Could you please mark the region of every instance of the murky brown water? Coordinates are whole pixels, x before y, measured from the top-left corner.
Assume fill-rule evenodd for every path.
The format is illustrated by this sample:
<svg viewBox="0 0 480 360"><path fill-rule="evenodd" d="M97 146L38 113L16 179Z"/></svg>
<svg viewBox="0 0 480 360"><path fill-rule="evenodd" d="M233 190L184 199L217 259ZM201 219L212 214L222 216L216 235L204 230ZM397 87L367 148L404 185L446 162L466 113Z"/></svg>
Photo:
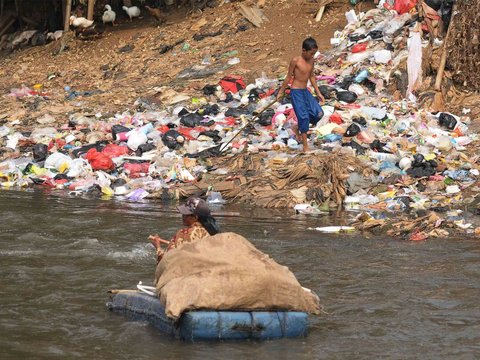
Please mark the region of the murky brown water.
<svg viewBox="0 0 480 360"><path fill-rule="evenodd" d="M313 218L245 209L225 208L217 211L240 211L240 218L219 217L223 229L237 232L246 236L259 248L292 270L304 286L312 288L320 295L328 315L313 319L310 334L306 339L259 342L185 343L165 337L147 324L131 322L105 310L106 290L114 288L131 288L141 279L144 283L152 280L155 263L152 247L145 241L148 234L155 231L170 237L181 222L180 217L158 203L130 203L113 200L82 199L53 193L0 191L1 223L0 238L0 359L7 359L251 359L370 359L374 358L471 359L480 358L480 242L473 240L435 240L419 243L413 243L383 238L365 238L358 234L346 235L324 235L306 229L310 226L338 224L340 220L335 218Z"/></svg>

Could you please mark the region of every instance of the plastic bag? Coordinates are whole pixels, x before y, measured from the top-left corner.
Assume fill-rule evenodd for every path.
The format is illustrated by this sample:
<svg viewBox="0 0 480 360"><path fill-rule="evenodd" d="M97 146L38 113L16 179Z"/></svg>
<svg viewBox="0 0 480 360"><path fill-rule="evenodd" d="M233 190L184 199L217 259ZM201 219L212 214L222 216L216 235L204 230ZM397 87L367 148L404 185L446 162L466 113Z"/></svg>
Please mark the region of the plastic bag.
<svg viewBox="0 0 480 360"><path fill-rule="evenodd" d="M146 144L148 140L147 135L142 132L136 131L132 131L129 136L128 138L127 145L131 150L136 151L140 145L145 144Z"/></svg>
<svg viewBox="0 0 480 360"><path fill-rule="evenodd" d="M353 137L357 135L361 132L361 129L359 125L355 123L352 123L347 129L345 132L344 136L347 137Z"/></svg>
<svg viewBox="0 0 480 360"><path fill-rule="evenodd" d="M352 118L352 121L360 125L365 126L366 126L367 123L365 118L361 116L356 116Z"/></svg>
<svg viewBox="0 0 480 360"><path fill-rule="evenodd" d="M424 0L425 3L434 10L436 11L440 10L441 6L442 6L443 0Z"/></svg>
<svg viewBox="0 0 480 360"><path fill-rule="evenodd" d="M363 51L365 52L355 53L349 54L346 59L346 62L352 63L356 64L364 61L370 57L372 53L371 51Z"/></svg>
<svg viewBox="0 0 480 360"><path fill-rule="evenodd" d="M118 140L118 136L117 135L121 133L126 133L132 130L124 126L116 124L112 126L111 131L113 139Z"/></svg>
<svg viewBox="0 0 480 360"><path fill-rule="evenodd" d="M33 158L35 162L40 162L45 160L48 154L48 146L44 144L36 144L33 148Z"/></svg>
<svg viewBox="0 0 480 360"><path fill-rule="evenodd" d="M355 93L358 96L360 96L364 94L365 92L365 90L361 85L357 84L353 84L349 86L348 91Z"/></svg>
<svg viewBox="0 0 480 360"><path fill-rule="evenodd" d="M358 22L358 18L354 10L353 9L345 13L346 18L348 23L351 24L356 24L354 23Z"/></svg>
<svg viewBox="0 0 480 360"><path fill-rule="evenodd" d="M438 121L439 125L445 127L450 130L454 130L457 124L457 120L456 119L452 114L441 112L438 118L439 119Z"/></svg>
<svg viewBox="0 0 480 360"><path fill-rule="evenodd" d="M88 170L91 170L91 168L86 160L82 159L74 159L70 164L69 170L66 175L70 178L76 178L85 174L86 174Z"/></svg>
<svg viewBox="0 0 480 360"><path fill-rule="evenodd" d="M55 169L58 171L62 172L68 168L72 162L73 161L69 156L59 152L56 152L47 157L45 161L44 167L50 169Z"/></svg>
<svg viewBox="0 0 480 360"><path fill-rule="evenodd" d="M142 174L148 174L149 170L150 164L149 162L134 163L130 163L128 162L123 165L125 171L129 176L131 178L136 178L142 176Z"/></svg>
<svg viewBox="0 0 480 360"><path fill-rule="evenodd" d="M401 15L402 14L408 13L412 8L414 8L417 2L417 0L395 0L394 6L394 10L398 12L397 13Z"/></svg>
<svg viewBox="0 0 480 360"><path fill-rule="evenodd" d="M363 69L355 76L354 81L354 82L359 83L361 83L367 79L370 74L368 70L364 69Z"/></svg>
<svg viewBox="0 0 480 360"><path fill-rule="evenodd" d="M220 80L219 84L222 88L225 93L229 92L234 93L236 93L246 87L245 83L242 77L241 76L237 76L231 75L233 76L226 76Z"/></svg>
<svg viewBox="0 0 480 360"><path fill-rule="evenodd" d="M199 134L205 136L206 136L210 138L216 143L222 140L222 137L218 135L218 131L214 130L206 130L208 131L203 131Z"/></svg>
<svg viewBox="0 0 480 360"><path fill-rule="evenodd" d="M407 21L411 20L412 16L408 13L407 13L405 14L404 14L394 18L390 21L387 24L383 30L383 39L385 43L390 44L392 43L395 35L398 31L400 31Z"/></svg>
<svg viewBox="0 0 480 360"><path fill-rule="evenodd" d="M117 157L128 154L129 150L128 147L124 146L120 146L115 144L108 144L101 152L110 158Z"/></svg>
<svg viewBox="0 0 480 360"><path fill-rule="evenodd" d="M334 123L339 125L343 123L343 120L340 114L336 113L334 113L330 116L329 121L330 123Z"/></svg>
<svg viewBox="0 0 480 360"><path fill-rule="evenodd" d="M207 199L208 204L225 204L226 202L226 200L224 200L220 192L211 192L210 193Z"/></svg>
<svg viewBox="0 0 480 360"><path fill-rule="evenodd" d="M337 98L340 102L341 101L351 104L349 103L354 103L357 99L358 98L356 94L352 92L348 91L341 91L337 93Z"/></svg>
<svg viewBox="0 0 480 360"><path fill-rule="evenodd" d="M174 130L168 130L162 137L162 141L169 149L174 150L180 149L184 144L185 138L178 132Z"/></svg>
<svg viewBox="0 0 480 360"><path fill-rule="evenodd" d="M187 127L188 127L192 128L200 125L204 117L203 116L196 113L190 113L183 116L182 117L180 121L181 124Z"/></svg>
<svg viewBox="0 0 480 360"><path fill-rule="evenodd" d="M359 43L354 45L351 50L352 53L357 53L364 52L367 48L367 43Z"/></svg>
<svg viewBox="0 0 480 360"><path fill-rule="evenodd" d="M409 51L407 63L408 76L408 80L407 97L409 97L416 88L417 84L421 82L422 66L422 48L421 37L419 32L414 32L411 39L409 47Z"/></svg>
<svg viewBox="0 0 480 360"><path fill-rule="evenodd" d="M320 84L319 89L322 95L325 99L331 99L335 97L336 91L333 87L326 85L321 85Z"/></svg>
<svg viewBox="0 0 480 360"><path fill-rule="evenodd" d="M270 109L266 109L259 117L258 123L263 126L268 126L272 124L272 119L275 114L275 112L273 109L269 108Z"/></svg>
<svg viewBox="0 0 480 360"><path fill-rule="evenodd" d="M97 151L94 147L87 152L86 157L86 158L94 170L101 170L106 171L113 170L115 167L113 162L110 157L109 157L102 153Z"/></svg>
<svg viewBox="0 0 480 360"><path fill-rule="evenodd" d="M378 50L373 53L374 59L374 61L378 64L387 64L392 59L392 55L391 51L387 50Z"/></svg>

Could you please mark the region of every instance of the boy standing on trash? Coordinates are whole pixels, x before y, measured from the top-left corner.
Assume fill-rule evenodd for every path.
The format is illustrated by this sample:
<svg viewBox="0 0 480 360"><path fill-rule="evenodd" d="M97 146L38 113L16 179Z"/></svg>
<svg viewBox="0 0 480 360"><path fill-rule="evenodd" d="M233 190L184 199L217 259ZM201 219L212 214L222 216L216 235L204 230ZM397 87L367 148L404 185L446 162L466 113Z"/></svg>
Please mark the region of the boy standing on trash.
<svg viewBox="0 0 480 360"><path fill-rule="evenodd" d="M318 101L313 96L307 88L308 80L312 84L319 101L323 103L324 99L318 87L314 74L314 56L318 49L318 47L315 39L309 37L303 41L301 56L294 57L290 62L288 72L284 81L279 90L277 97L278 102L283 96L285 90L292 79L290 94L292 103L298 122L298 126L293 129L297 137L297 140L302 142L304 152L308 151L307 137L307 133L309 129L309 124L316 125L323 115L323 111Z"/></svg>

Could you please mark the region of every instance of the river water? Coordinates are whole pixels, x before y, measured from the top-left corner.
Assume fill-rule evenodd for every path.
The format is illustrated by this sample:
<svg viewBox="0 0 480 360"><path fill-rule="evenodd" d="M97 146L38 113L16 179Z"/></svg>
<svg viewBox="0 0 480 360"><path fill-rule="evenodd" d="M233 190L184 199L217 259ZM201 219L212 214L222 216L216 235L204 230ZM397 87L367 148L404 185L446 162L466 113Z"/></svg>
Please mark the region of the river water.
<svg viewBox="0 0 480 360"><path fill-rule="evenodd" d="M182 222L172 207L155 202L131 203L115 200L86 199L39 191L1 191L0 196L1 224L0 237L0 359L270 359L369 359L373 358L472 359L480 357L480 241L472 240L434 240L416 243L378 237L366 237L360 234L325 235L307 229L316 226L341 224L342 217L315 218L276 212L229 207L217 210L222 229L245 235L260 249L291 269L303 285L312 289L320 296L326 315L312 318L309 336L301 339L257 342L186 343L170 339L146 324L133 322L106 310L107 290L133 288L140 280L148 284L153 278L155 263L153 248L145 240L150 233L157 232L166 237L170 237ZM240 212L238 217L228 216L229 212Z"/></svg>

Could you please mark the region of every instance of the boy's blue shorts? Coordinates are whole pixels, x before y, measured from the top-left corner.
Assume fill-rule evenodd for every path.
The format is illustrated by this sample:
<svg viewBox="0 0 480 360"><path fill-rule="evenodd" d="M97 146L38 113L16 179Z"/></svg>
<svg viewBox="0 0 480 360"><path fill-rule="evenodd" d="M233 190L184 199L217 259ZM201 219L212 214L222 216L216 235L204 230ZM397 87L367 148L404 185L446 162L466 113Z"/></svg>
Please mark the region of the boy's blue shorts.
<svg viewBox="0 0 480 360"><path fill-rule="evenodd" d="M308 89L291 89L290 94L292 103L298 122L298 128L300 133L307 133L309 129L309 124L315 126L322 117L323 117L324 113L319 103L313 96Z"/></svg>

